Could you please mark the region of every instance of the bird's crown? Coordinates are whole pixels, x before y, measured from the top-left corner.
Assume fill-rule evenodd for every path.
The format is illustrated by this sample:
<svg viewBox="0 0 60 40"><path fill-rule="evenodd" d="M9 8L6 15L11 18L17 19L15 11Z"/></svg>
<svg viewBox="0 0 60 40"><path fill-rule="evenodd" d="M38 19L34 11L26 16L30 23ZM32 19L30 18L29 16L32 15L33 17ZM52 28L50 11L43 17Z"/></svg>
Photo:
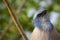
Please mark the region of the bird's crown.
<svg viewBox="0 0 60 40"><path fill-rule="evenodd" d="M37 18L35 17L44 16L47 12L47 10L45 9L42 9L38 10L35 14L33 19Z"/></svg>

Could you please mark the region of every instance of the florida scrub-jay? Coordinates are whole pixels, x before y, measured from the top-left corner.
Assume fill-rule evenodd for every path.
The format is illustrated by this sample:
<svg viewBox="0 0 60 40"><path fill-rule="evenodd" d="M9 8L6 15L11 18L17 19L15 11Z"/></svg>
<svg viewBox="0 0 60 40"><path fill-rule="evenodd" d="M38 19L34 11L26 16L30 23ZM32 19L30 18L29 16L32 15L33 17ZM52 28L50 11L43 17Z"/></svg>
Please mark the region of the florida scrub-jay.
<svg viewBox="0 0 60 40"><path fill-rule="evenodd" d="M50 21L49 17L47 13L47 10L40 10L34 15L33 19L34 27L35 27L32 33L31 32L30 40L60 40L59 36L55 28Z"/></svg>

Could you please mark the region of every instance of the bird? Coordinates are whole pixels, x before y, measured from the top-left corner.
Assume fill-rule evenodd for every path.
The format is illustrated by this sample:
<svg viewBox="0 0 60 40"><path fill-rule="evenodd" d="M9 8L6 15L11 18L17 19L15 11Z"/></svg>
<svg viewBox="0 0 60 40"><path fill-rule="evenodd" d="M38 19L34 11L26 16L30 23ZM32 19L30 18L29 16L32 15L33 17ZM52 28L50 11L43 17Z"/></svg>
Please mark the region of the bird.
<svg viewBox="0 0 60 40"><path fill-rule="evenodd" d="M53 25L50 20L50 18L46 9L42 9L38 10L34 15L33 20L34 25L34 29L30 36L29 40L60 40L60 36L59 36L57 31L55 27Z"/></svg>

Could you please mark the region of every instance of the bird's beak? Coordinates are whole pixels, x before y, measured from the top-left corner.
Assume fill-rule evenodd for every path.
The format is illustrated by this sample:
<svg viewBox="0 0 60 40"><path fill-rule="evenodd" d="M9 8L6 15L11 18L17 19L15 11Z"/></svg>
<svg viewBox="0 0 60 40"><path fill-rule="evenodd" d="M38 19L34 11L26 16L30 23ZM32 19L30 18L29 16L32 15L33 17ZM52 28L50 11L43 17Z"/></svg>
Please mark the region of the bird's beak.
<svg viewBox="0 0 60 40"><path fill-rule="evenodd" d="M47 12L47 10L43 10L42 12L37 15L38 16L44 16Z"/></svg>

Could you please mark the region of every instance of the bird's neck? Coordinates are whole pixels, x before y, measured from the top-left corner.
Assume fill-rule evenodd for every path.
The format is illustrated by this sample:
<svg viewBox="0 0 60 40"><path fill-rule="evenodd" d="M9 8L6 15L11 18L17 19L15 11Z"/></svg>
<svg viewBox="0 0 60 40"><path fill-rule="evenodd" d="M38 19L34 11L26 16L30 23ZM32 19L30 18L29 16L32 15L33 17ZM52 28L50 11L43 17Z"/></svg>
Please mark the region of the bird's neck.
<svg viewBox="0 0 60 40"><path fill-rule="evenodd" d="M41 30L46 31L50 31L54 28L53 27L49 19L45 17L43 17L39 19L38 20L36 23L35 27L39 28Z"/></svg>
<svg viewBox="0 0 60 40"><path fill-rule="evenodd" d="M52 25L51 27L51 23L48 19L47 22L44 18L42 21L41 19L41 28L40 29L44 31L51 31L53 27Z"/></svg>

